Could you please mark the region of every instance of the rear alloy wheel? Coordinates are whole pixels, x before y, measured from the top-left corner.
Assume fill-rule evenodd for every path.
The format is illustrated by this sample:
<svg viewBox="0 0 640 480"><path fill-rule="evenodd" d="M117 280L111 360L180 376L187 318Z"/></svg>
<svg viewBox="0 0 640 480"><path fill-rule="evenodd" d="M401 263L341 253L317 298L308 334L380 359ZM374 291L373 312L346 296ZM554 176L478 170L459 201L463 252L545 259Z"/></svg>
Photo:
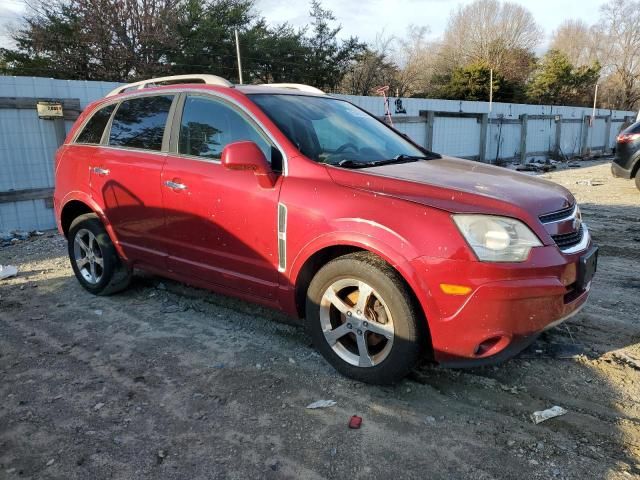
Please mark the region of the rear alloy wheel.
<svg viewBox="0 0 640 480"><path fill-rule="evenodd" d="M345 375L369 383L392 383L399 380L409 372L419 357L425 337L414 303L404 283L395 270L378 258L368 253L357 253L344 256L330 262L317 273L310 285L307 298L307 328L316 348L336 369Z"/></svg>
<svg viewBox="0 0 640 480"><path fill-rule="evenodd" d="M74 261L79 272L85 281L92 285L97 285L100 281L104 273L104 259L103 254L94 234L88 230L83 228L78 230L74 238L73 248L74 252Z"/></svg>
<svg viewBox="0 0 640 480"><path fill-rule="evenodd" d="M78 217L71 224L68 235L68 252L72 267L79 282L86 290L97 295L109 295L127 287L131 278L131 271L120 259L103 225L95 214L86 214Z"/></svg>

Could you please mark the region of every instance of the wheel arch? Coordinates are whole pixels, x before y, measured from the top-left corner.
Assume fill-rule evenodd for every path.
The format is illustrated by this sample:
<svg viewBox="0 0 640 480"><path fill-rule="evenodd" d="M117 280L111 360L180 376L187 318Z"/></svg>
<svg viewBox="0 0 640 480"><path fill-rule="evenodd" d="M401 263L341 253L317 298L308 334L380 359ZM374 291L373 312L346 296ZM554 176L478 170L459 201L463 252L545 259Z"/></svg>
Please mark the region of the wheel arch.
<svg viewBox="0 0 640 480"><path fill-rule="evenodd" d="M68 195L64 200L60 209L59 220L59 227L62 234L67 237L71 225L75 218L81 215L89 213L95 214L102 223L114 246L118 254L123 260L127 259L118 241L112 226L98 205L93 202L91 198L83 194L81 195Z"/></svg>
<svg viewBox="0 0 640 480"><path fill-rule="evenodd" d="M82 201L78 200L70 200L62 207L60 215L60 225L63 235L67 238L72 222L81 215L91 213L96 213L91 207Z"/></svg>
<svg viewBox="0 0 640 480"><path fill-rule="evenodd" d="M429 348L432 352L431 334L428 320L429 316L423 297L417 289L425 286L417 284L411 263L405 259L399 260L395 254L387 255L385 251L352 241L326 245L315 250L304 259L296 270L294 289L296 311L299 318L305 318L306 299L307 291L312 280L316 273L325 265L336 258L352 253L361 252L371 255L384 262L393 269L404 284L416 307L416 311L421 315L419 322L424 328Z"/></svg>
<svg viewBox="0 0 640 480"><path fill-rule="evenodd" d="M640 171L640 151L638 151L635 155L635 157L633 161L632 169L631 170L631 174L630 178L633 179L637 176L639 171Z"/></svg>

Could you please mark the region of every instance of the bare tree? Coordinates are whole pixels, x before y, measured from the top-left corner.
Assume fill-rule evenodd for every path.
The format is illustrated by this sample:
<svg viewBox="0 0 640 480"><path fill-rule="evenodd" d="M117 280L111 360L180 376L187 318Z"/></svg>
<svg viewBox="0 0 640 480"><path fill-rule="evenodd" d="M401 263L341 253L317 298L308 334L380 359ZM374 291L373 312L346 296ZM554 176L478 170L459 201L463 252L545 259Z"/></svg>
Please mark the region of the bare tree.
<svg viewBox="0 0 640 480"><path fill-rule="evenodd" d="M553 32L550 46L550 50L557 50L564 53L573 65L577 66L592 65L598 58L598 49L602 39L600 33L597 29L578 19L569 19L564 22Z"/></svg>
<svg viewBox="0 0 640 480"><path fill-rule="evenodd" d="M396 87L399 96L408 96L418 93L423 93L428 91L434 74L436 70L438 45L434 42L429 42L426 38L429 32L428 26L418 27L410 24L406 37L394 41L390 46L391 58L398 66L398 72L396 76Z"/></svg>
<svg viewBox="0 0 640 480"><path fill-rule="evenodd" d="M624 0L612 0L601 8L601 20L599 26L599 30L602 37L600 57L606 79L608 95L613 96L613 101L616 106L630 110L638 107L640 100L640 1Z"/></svg>
<svg viewBox="0 0 640 480"><path fill-rule="evenodd" d="M341 91L347 94L356 95L371 95L377 87L384 86L390 86L392 90L395 90L398 71L398 67L390 59L391 45L394 40L394 37L384 37L384 33L380 33L376 37L374 44L369 46L357 59L345 76L341 85Z"/></svg>
<svg viewBox="0 0 640 480"><path fill-rule="evenodd" d="M442 54L451 68L472 63L484 62L492 68L501 69L507 67L513 59L512 52L519 52L517 62L521 62L522 52L531 52L536 48L542 37L542 33L530 11L518 4L507 2L502 3L497 0L478 0L459 9L452 14L443 38Z"/></svg>

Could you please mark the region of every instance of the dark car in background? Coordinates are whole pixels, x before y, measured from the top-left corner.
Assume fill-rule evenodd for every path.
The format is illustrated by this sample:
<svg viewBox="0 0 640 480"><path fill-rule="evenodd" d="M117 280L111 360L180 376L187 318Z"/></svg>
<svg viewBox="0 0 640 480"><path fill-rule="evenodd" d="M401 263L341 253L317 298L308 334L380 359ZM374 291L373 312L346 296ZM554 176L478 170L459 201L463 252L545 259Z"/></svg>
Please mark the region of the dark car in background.
<svg viewBox="0 0 640 480"><path fill-rule="evenodd" d="M640 191L640 177L639 173L640 167L640 121L630 126L621 132L617 137L616 154L612 166L612 172L615 177L630 179L635 179L636 186Z"/></svg>

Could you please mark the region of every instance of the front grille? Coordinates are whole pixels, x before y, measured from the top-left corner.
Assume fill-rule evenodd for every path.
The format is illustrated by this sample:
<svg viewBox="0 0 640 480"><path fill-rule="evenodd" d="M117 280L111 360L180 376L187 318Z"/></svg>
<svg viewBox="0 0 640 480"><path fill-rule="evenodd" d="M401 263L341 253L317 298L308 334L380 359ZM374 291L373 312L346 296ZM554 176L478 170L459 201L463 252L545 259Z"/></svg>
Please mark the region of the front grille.
<svg viewBox="0 0 640 480"><path fill-rule="evenodd" d="M543 223L548 223L553 222L564 219L572 215L575 207L575 205L570 206L564 209L553 212L539 216L540 221Z"/></svg>
<svg viewBox="0 0 640 480"><path fill-rule="evenodd" d="M581 224L577 231L567 234L553 235L552 238L560 249L565 249L570 248L580 243L582 239L584 232L584 228Z"/></svg>

